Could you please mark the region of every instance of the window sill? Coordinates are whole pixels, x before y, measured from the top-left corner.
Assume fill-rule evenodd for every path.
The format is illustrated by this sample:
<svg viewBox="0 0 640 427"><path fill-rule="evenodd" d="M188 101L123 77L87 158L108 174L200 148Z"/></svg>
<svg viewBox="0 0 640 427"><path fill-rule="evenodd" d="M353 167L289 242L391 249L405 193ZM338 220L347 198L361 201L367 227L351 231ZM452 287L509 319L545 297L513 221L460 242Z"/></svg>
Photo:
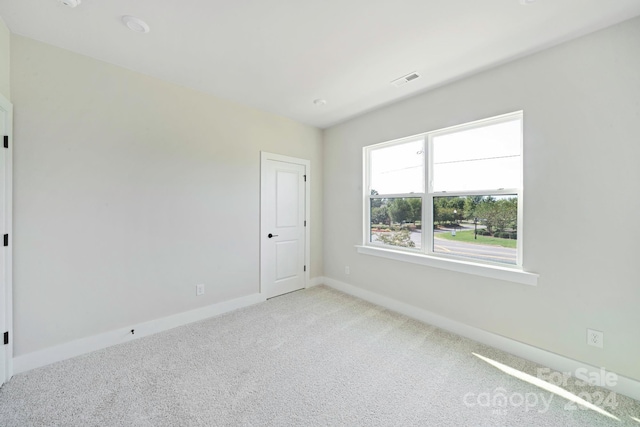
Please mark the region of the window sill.
<svg viewBox="0 0 640 427"><path fill-rule="evenodd" d="M518 268L506 267L476 263L467 261L456 260L383 248L368 246L356 245L357 252L362 254L376 256L389 259L417 264L491 278L528 285L536 286L539 275L535 273L526 272Z"/></svg>

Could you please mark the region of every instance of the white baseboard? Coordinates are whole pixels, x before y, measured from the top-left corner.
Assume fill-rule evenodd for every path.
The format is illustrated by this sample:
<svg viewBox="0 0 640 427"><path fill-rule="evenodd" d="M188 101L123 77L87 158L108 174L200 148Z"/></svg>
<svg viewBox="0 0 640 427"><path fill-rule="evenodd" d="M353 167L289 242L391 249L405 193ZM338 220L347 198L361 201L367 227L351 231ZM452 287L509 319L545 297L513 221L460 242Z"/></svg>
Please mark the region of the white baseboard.
<svg viewBox="0 0 640 427"><path fill-rule="evenodd" d="M223 302L198 309L85 338L37 351L13 358L13 373L16 374L115 345L191 323L265 301L261 294L255 294ZM319 276L309 280L307 288L322 284L421 321L534 362L561 372L574 372L580 368L586 368L591 372L600 372L599 368L489 332L467 325L373 292L333 279ZM640 381L615 374L618 378L617 385L606 388L640 401ZM130 329L135 329L135 336L130 333Z"/></svg>
<svg viewBox="0 0 640 427"><path fill-rule="evenodd" d="M114 345L151 335L193 322L205 319L265 301L265 297L260 294L254 294L214 304L201 308L142 323L73 341L13 358L13 373L16 374L105 348ZM135 329L135 334L131 335L131 329Z"/></svg>
<svg viewBox="0 0 640 427"><path fill-rule="evenodd" d="M560 372L570 372L574 373L579 369L586 369L590 372L599 373L601 369L524 343L455 321L428 311L393 299L328 277L318 279L327 286L423 322L457 334L481 343L534 362ZM613 386L602 386L608 389L640 401L640 382L617 374L617 384Z"/></svg>
<svg viewBox="0 0 640 427"><path fill-rule="evenodd" d="M317 276L310 279L307 283L307 284L306 288L310 288L324 283L324 280L325 278L321 276Z"/></svg>

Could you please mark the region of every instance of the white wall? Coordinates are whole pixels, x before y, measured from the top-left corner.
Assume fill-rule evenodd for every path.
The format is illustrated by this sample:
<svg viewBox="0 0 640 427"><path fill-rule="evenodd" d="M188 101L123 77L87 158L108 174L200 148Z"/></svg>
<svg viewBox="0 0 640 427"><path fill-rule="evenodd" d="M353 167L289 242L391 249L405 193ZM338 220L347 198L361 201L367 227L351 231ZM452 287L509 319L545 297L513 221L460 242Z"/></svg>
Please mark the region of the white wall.
<svg viewBox="0 0 640 427"><path fill-rule="evenodd" d="M311 277L322 275L322 131L277 116L241 106L19 36L12 36L11 64L13 101L15 108L14 314L15 356L19 356L58 344L254 293L259 292L259 228L260 150L309 159L312 165L312 210L311 214L312 254ZM206 295L195 298L195 284L206 283Z"/></svg>
<svg viewBox="0 0 640 427"><path fill-rule="evenodd" d="M0 16L0 92L5 98L10 99L10 36L10 32Z"/></svg>
<svg viewBox="0 0 640 427"><path fill-rule="evenodd" d="M324 251L326 276L406 302L443 316L640 380L640 332L640 277L639 262L640 222L637 218L640 206L640 19L635 19L369 113L325 131ZM362 146L523 109L525 117L524 269L541 274L537 288L358 254L353 246L362 243ZM587 327L604 331L605 349L586 346L585 336ZM344 272L345 264L352 268L349 277Z"/></svg>

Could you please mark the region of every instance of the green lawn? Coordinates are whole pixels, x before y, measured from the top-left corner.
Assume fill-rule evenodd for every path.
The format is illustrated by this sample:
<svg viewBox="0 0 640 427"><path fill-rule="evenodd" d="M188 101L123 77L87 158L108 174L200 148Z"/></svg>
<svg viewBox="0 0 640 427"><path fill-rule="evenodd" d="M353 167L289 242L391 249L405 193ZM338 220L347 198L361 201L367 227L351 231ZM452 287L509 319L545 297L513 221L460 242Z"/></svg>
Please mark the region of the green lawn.
<svg viewBox="0 0 640 427"><path fill-rule="evenodd" d="M455 240L461 242L507 247L508 248L516 248L517 244L517 240L491 237L478 235L476 240L474 237L474 230L468 230L466 231L457 231L456 236L452 236L450 232L435 233L433 237L449 240Z"/></svg>

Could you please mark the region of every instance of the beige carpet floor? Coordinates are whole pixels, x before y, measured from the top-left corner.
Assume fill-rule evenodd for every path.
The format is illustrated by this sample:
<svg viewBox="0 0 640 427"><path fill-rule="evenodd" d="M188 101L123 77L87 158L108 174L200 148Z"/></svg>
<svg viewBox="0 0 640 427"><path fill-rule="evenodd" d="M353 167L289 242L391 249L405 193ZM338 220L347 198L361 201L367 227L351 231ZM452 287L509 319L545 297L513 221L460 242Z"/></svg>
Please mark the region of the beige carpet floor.
<svg viewBox="0 0 640 427"><path fill-rule="evenodd" d="M264 303L17 375L0 389L0 426L581 426L640 426L640 405L637 401L570 381L566 388L585 398L599 400L597 393L607 393L601 413L540 387L514 375L524 373L536 377L539 366L322 286L278 297Z"/></svg>

